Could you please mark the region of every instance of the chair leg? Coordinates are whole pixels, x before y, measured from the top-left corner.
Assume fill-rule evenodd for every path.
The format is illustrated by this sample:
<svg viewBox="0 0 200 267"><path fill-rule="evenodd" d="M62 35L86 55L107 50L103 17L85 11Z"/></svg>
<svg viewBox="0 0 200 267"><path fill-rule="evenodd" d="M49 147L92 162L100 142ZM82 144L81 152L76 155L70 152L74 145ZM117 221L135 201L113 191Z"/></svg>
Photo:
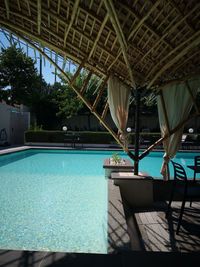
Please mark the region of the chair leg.
<svg viewBox="0 0 200 267"><path fill-rule="evenodd" d="M196 176L196 171L194 171L194 176L193 181L195 184ZM190 207L192 207L192 198L190 201Z"/></svg>
<svg viewBox="0 0 200 267"><path fill-rule="evenodd" d="M177 227L176 234L178 235L179 234L179 230L181 225L183 214L186 200L185 202L185 197L182 202L180 213Z"/></svg>
<svg viewBox="0 0 200 267"><path fill-rule="evenodd" d="M168 216L171 208L171 204L173 199L174 194L174 190L172 190L170 197L170 198L167 209L166 216L167 218Z"/></svg>

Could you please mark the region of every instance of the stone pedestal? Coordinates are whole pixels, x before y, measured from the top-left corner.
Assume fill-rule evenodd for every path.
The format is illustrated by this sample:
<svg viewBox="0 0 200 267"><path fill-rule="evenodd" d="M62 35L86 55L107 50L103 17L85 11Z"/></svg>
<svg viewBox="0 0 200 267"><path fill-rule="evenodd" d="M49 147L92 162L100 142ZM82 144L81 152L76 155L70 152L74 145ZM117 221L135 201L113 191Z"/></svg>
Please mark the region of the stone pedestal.
<svg viewBox="0 0 200 267"><path fill-rule="evenodd" d="M116 164L112 162L113 161L109 159L111 158L108 158L104 160L104 164L103 167L105 170L105 175L108 179L109 178L111 177L111 173L120 172L133 172L133 167L134 167L130 160L124 159L123 158L121 162Z"/></svg>
<svg viewBox="0 0 200 267"><path fill-rule="evenodd" d="M153 203L153 180L152 178L148 176L138 175L134 175L133 172L118 172L116 173L112 173L111 175L111 179L113 179L115 184L119 186L122 197L124 199L134 208L142 208L151 207Z"/></svg>

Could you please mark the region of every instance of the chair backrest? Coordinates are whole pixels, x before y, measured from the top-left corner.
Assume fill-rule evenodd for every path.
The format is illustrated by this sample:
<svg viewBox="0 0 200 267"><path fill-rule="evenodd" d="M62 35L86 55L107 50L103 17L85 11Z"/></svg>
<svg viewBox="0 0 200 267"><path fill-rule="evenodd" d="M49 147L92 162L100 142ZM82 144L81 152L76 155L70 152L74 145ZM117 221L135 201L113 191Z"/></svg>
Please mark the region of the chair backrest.
<svg viewBox="0 0 200 267"><path fill-rule="evenodd" d="M185 170L182 165L173 161L171 161L173 165L174 171L174 180L179 180L187 182L187 176Z"/></svg>
<svg viewBox="0 0 200 267"><path fill-rule="evenodd" d="M200 167L200 156L195 156L194 161L195 161L195 165L196 167Z"/></svg>

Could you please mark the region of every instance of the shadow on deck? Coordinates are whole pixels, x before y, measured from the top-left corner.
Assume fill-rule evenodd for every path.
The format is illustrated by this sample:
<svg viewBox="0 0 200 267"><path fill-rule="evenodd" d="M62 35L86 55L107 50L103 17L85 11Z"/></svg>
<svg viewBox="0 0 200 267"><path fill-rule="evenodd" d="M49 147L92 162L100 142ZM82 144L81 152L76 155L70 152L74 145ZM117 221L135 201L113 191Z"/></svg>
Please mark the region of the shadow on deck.
<svg viewBox="0 0 200 267"><path fill-rule="evenodd" d="M165 202L159 202L155 203L152 209L144 210L146 209L140 210L132 209L126 205L125 206L128 226L130 229L130 217L134 224L135 228L137 228L140 236L141 247L143 251L162 252L200 252L200 202L194 202L190 208L188 203L185 209L182 224L179 234L180 235L176 235L176 230L180 209L181 203L177 201L173 203L172 208L172 212L168 218L165 217L167 205ZM134 244L135 240L134 236L130 234L131 238L131 243Z"/></svg>

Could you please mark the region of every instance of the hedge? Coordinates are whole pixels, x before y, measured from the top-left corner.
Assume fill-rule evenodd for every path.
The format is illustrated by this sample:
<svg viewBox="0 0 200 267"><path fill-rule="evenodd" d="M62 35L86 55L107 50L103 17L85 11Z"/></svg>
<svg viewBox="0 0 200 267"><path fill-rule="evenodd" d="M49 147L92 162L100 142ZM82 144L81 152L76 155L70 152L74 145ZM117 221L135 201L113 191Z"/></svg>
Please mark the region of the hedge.
<svg viewBox="0 0 200 267"><path fill-rule="evenodd" d="M73 135L80 138L80 142L83 143L105 144L108 144L114 141L114 138L107 132L88 132L84 131L80 132L75 132L68 131L66 135L65 135L63 131L29 131L25 132L25 142L37 142L56 143L65 143L64 139L71 139L66 137L73 137Z"/></svg>
<svg viewBox="0 0 200 267"><path fill-rule="evenodd" d="M107 132L97 132L83 131L79 132L75 131L67 131L67 133L65 137L65 132L61 131L47 131L41 130L43 131L29 131L25 132L25 142L30 143L35 142L40 143L38 142L45 143L65 143L64 139L68 139L66 137L68 137L75 135L75 137L79 137L81 143L84 143L89 144L87 143L96 144L107 144L114 143L116 142L114 138ZM142 143L146 141L150 143L154 142L160 138L160 133L141 133L140 136L140 142ZM134 144L134 133L129 136L130 143Z"/></svg>

